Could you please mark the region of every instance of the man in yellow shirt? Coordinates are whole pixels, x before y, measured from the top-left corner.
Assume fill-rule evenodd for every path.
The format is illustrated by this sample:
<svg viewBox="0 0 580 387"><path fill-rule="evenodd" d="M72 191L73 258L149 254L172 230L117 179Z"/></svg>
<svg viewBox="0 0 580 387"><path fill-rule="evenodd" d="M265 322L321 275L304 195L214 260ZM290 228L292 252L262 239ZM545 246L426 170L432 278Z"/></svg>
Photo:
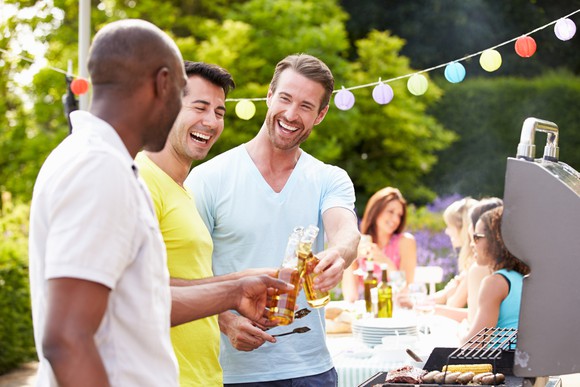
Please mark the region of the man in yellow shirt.
<svg viewBox="0 0 580 387"><path fill-rule="evenodd" d="M185 286L231 279L247 274L254 274L258 272L239 273L229 276L213 277L211 262L213 247L212 239L195 206L195 202L191 192L182 186L194 161L203 159L224 129L225 99L229 90L236 87L230 74L219 66L198 62L185 61L185 68L188 79L182 100L182 107L162 151L157 153L141 152L136 159L139 170L151 193L167 252L167 258L172 286ZM222 370L219 361L220 333L217 316L213 316L171 328L171 339L179 364L180 386L221 386L223 382Z"/></svg>

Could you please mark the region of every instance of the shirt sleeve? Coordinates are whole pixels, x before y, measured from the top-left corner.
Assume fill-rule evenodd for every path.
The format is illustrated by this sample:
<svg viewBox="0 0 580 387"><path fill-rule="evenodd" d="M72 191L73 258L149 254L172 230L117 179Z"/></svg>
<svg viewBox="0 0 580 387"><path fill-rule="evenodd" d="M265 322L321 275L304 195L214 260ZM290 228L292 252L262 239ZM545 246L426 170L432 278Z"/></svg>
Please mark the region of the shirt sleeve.
<svg viewBox="0 0 580 387"><path fill-rule="evenodd" d="M326 178L326 186L327 188L323 196L321 206L321 212L323 213L330 208L339 207L347 209L354 213L355 195L354 187L352 181L346 172L342 169L332 165L324 175Z"/></svg>

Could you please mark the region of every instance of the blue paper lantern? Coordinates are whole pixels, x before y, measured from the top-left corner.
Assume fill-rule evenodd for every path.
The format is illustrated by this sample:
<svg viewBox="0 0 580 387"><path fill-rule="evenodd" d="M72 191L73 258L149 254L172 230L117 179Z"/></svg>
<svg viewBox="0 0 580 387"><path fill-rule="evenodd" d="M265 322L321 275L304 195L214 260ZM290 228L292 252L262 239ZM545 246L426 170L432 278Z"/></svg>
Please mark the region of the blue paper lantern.
<svg viewBox="0 0 580 387"><path fill-rule="evenodd" d="M348 110L352 108L355 102L355 98L353 94L353 93L348 90L344 89L343 89L338 92L337 93L334 99L335 105L341 110Z"/></svg>
<svg viewBox="0 0 580 387"><path fill-rule="evenodd" d="M462 64L457 62L453 62L448 64L445 68L444 74L446 79L451 83L458 83L464 80L466 74L466 70Z"/></svg>
<svg viewBox="0 0 580 387"><path fill-rule="evenodd" d="M394 92L390 85L387 85L381 82L373 89L372 95L376 103L383 105L391 102L394 96Z"/></svg>

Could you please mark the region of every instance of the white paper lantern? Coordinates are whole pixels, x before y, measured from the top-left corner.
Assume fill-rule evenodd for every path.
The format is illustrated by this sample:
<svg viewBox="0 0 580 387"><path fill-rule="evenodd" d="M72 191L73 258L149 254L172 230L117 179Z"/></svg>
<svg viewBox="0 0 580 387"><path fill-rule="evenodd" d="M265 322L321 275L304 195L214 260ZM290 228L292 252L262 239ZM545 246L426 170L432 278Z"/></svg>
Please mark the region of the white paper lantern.
<svg viewBox="0 0 580 387"><path fill-rule="evenodd" d="M394 96L394 92L390 85L385 84L381 82L373 89L372 95L376 103L383 105L391 102Z"/></svg>
<svg viewBox="0 0 580 387"><path fill-rule="evenodd" d="M343 89L338 92L337 93L334 99L335 105L341 110L348 110L352 108L355 102L355 98L353 94L353 93L348 90L344 89Z"/></svg>
<svg viewBox="0 0 580 387"><path fill-rule="evenodd" d="M576 29L576 25L572 20L567 18L562 19L558 20L554 27L554 31L557 38L563 41L569 40L575 35Z"/></svg>

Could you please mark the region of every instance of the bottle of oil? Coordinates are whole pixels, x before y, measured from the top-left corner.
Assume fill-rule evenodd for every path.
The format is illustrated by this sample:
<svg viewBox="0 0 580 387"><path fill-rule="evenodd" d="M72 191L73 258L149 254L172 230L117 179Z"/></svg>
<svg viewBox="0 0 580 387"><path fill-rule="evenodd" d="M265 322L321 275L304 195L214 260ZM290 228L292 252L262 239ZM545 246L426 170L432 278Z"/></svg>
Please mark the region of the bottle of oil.
<svg viewBox="0 0 580 387"><path fill-rule="evenodd" d="M372 314L373 312L372 304L371 289L377 287L378 282L374 274L374 265L372 259L368 258L366 262L367 274L364 280L364 292L365 304L367 313Z"/></svg>
<svg viewBox="0 0 580 387"><path fill-rule="evenodd" d="M293 322L295 310L296 299L299 293L300 287L300 281L299 262L297 253L299 243L303 233L303 227L296 227L289 237L284 257L282 264L277 273L278 278L294 285L294 289L287 293L279 294L277 290L273 296L268 316L271 321L276 320L281 325L288 325Z"/></svg>
<svg viewBox="0 0 580 387"><path fill-rule="evenodd" d="M311 225L306 228L300 241L298 249L298 256L300 261L299 266L301 270L301 274L304 278L304 283L303 285L307 302L312 308L320 308L327 304L330 300L330 296L329 292L324 292L314 289L314 280L318 275L313 273L315 266L319 263L319 259L312 253L312 245L318 234L319 230L317 226Z"/></svg>
<svg viewBox="0 0 580 387"><path fill-rule="evenodd" d="M388 283L387 264L381 264L382 276L381 280L377 287L378 291L378 313L377 317L382 318L391 318L393 310L392 295L392 287Z"/></svg>

